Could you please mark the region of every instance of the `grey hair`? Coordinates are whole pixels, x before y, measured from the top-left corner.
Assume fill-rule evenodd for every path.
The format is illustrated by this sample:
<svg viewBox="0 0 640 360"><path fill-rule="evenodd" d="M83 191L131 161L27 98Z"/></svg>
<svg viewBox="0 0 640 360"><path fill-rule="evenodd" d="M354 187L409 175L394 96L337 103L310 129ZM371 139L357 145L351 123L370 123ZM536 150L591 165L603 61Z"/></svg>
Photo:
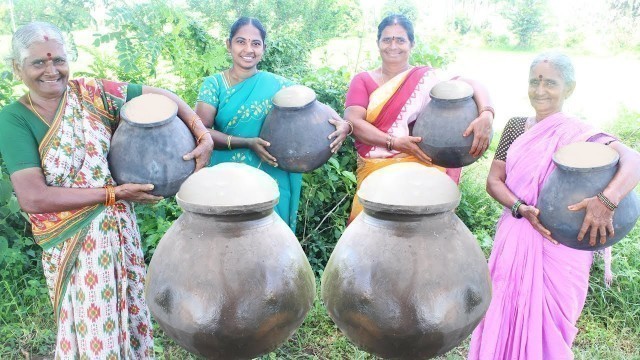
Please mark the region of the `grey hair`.
<svg viewBox="0 0 640 360"><path fill-rule="evenodd" d="M575 85L576 81L575 76L575 70L573 64L571 60L568 56L563 53L556 51L548 51L540 54L536 56L532 62L530 67L530 71L533 71L534 67L535 67L542 62L548 62L555 69L559 72L566 85Z"/></svg>
<svg viewBox="0 0 640 360"><path fill-rule="evenodd" d="M13 35L12 40L11 52L8 58L7 57L8 62L17 64L18 66L22 66L23 62L28 55L28 48L36 42L44 42L48 40L56 41L63 46L64 51L68 54L66 42L60 29L56 26L47 22L31 22L18 28Z"/></svg>

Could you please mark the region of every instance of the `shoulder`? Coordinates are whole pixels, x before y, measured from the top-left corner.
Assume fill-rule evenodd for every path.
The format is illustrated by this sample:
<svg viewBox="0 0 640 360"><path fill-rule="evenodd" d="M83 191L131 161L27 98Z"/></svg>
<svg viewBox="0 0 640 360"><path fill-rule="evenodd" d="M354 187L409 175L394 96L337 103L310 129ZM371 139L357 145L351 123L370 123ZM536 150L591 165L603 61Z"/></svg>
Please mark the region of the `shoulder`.
<svg viewBox="0 0 640 360"><path fill-rule="evenodd" d="M507 122L505 126L505 131L506 133L507 129L512 130L520 130L524 131L525 126L527 119L527 117L511 117Z"/></svg>
<svg viewBox="0 0 640 360"><path fill-rule="evenodd" d="M266 71L261 71L255 75L260 76L260 79L270 81L277 85L279 88L286 87L296 84L293 81L282 76Z"/></svg>
<svg viewBox="0 0 640 360"><path fill-rule="evenodd" d="M15 101L10 104L3 107L0 111L0 128L4 128L20 124L24 122L24 118L23 114L26 109L24 106L17 101Z"/></svg>

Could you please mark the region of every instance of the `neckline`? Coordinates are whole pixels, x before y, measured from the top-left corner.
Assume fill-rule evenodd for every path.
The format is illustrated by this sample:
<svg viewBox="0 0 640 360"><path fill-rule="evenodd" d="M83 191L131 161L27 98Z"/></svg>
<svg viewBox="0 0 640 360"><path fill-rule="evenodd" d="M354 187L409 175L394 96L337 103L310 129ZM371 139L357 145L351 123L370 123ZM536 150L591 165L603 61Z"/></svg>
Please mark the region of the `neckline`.
<svg viewBox="0 0 640 360"><path fill-rule="evenodd" d="M229 69L223 70L221 73L224 82L227 87L228 88L232 88L241 84L242 84L248 80L253 78L261 72L262 71L258 70L254 74L249 77L246 78L239 82L232 85L231 83L231 79L229 74L230 72L230 67Z"/></svg>

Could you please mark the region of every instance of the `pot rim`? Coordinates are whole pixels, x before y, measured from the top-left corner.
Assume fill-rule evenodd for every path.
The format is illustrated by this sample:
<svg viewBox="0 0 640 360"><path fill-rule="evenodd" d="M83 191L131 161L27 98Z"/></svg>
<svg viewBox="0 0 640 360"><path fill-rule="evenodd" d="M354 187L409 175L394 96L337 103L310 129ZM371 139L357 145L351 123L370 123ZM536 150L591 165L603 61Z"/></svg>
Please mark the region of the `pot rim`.
<svg viewBox="0 0 640 360"><path fill-rule="evenodd" d="M459 192L458 195L453 201L436 204L422 205L397 205L380 203L367 200L359 196L359 200L364 208L376 212L406 215L424 215L435 214L454 210L459 204L461 200L461 195Z"/></svg>
<svg viewBox="0 0 640 360"><path fill-rule="evenodd" d="M272 103L273 107L278 109L287 110L299 110L307 108L311 106L317 101L317 97L314 96L313 100L312 100L308 103L305 104L301 106L296 106L288 107L276 105L272 100Z"/></svg>
<svg viewBox="0 0 640 360"><path fill-rule="evenodd" d="M143 123L135 122L131 120L125 115L126 113L125 109L127 104L125 103L119 112L121 120L123 120L132 126L139 127L147 128L160 126L170 122L177 117L178 109L177 104L174 111L172 111L172 115L167 118L168 119L160 120L155 122L147 123Z"/></svg>
<svg viewBox="0 0 640 360"><path fill-rule="evenodd" d="M559 168L563 170L575 172L585 173L586 172L603 171L611 168L617 166L620 157L618 152L610 148L603 144L600 145L607 147L606 148L611 150L614 154L613 159L609 163L602 165L598 166L586 167L575 167L564 164L559 161L557 157L558 151L555 152L552 156L552 160L555 165Z"/></svg>
<svg viewBox="0 0 640 360"><path fill-rule="evenodd" d="M473 98L473 94L468 96L462 97L461 98L449 99L441 98L434 96L432 92L430 92L429 95L430 96L432 100L444 101L447 102L456 102L465 101L469 99Z"/></svg>
<svg viewBox="0 0 640 360"><path fill-rule="evenodd" d="M255 213L263 212L270 209L273 209L279 200L279 196L271 200L264 202L251 204L237 205L224 206L199 204L188 202L180 198L177 193L175 197L178 204L183 210L195 213L210 215L235 215Z"/></svg>

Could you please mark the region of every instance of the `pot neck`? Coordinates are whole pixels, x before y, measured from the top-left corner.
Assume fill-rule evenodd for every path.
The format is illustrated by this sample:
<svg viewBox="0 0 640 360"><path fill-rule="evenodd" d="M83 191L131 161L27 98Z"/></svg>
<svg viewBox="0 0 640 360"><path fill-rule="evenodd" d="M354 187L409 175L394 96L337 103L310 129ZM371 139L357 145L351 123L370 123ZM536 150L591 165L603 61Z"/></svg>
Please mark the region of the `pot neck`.
<svg viewBox="0 0 640 360"><path fill-rule="evenodd" d="M250 230L272 224L275 220L274 216L277 216L272 209L259 212L250 212L238 214L223 215L219 214L205 214L187 211L182 214L191 219L198 219L209 222L215 223L215 231L222 232Z"/></svg>

